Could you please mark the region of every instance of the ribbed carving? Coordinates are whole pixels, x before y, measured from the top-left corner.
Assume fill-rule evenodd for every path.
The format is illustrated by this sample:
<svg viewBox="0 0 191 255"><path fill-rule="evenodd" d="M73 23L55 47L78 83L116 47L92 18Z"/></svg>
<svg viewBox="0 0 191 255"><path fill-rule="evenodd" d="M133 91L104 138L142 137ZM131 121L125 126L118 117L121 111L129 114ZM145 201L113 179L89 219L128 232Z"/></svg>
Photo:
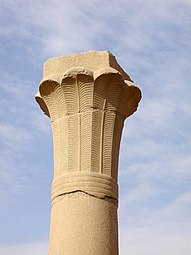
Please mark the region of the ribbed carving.
<svg viewBox="0 0 191 255"><path fill-rule="evenodd" d="M112 154L112 161L111 165L112 169L112 176L116 181L118 177L118 167L119 151L121 138L123 126L124 124L124 120L120 115L116 115L115 120L115 122L113 134Z"/></svg>
<svg viewBox="0 0 191 255"><path fill-rule="evenodd" d="M89 111L82 114L81 115L81 137L80 141L81 147L81 171L85 171L88 172L90 171L91 163L91 148L92 136L91 138L92 130L92 113L93 112Z"/></svg>
<svg viewBox="0 0 191 255"><path fill-rule="evenodd" d="M72 115L68 116L68 172L71 172L78 171L78 115L76 114L74 115ZM66 145L67 147L67 144Z"/></svg>
<svg viewBox="0 0 191 255"><path fill-rule="evenodd" d="M39 90L42 97L49 111L51 120L53 121L57 119L59 116L58 100L58 96L56 92L55 93L55 88L59 86L60 86L60 84L53 80L46 80L48 81L43 81L40 86Z"/></svg>
<svg viewBox="0 0 191 255"><path fill-rule="evenodd" d="M68 116L64 116L66 117L61 118L59 123L60 125L60 141L61 141L59 145L58 146L60 149L60 175L62 175L68 172L69 170L69 148L68 144L69 138L69 123ZM55 132L54 129L53 127L53 132Z"/></svg>
<svg viewBox="0 0 191 255"><path fill-rule="evenodd" d="M73 114L79 112L79 105L78 88L77 83L75 78L71 77L65 77L62 81L61 85L63 90L63 96L65 100L66 104L66 114Z"/></svg>
<svg viewBox="0 0 191 255"><path fill-rule="evenodd" d="M106 75L102 75L96 79L94 85L94 92L93 103L93 107L96 109L105 110L106 100L107 95L109 87L109 80L108 80Z"/></svg>
<svg viewBox="0 0 191 255"><path fill-rule="evenodd" d="M92 127L91 144L91 171L99 173L98 172L102 173L101 172L101 168L102 164L101 163L102 155L100 146L102 145L102 138L101 140L102 131L101 126L102 128L102 116L103 112L98 110L94 110L96 111L92 111L92 124L91 122Z"/></svg>
<svg viewBox="0 0 191 255"><path fill-rule="evenodd" d="M110 83L107 96L106 102L106 110L111 111L117 112L119 103L121 98L121 95L124 89L122 77L118 74L111 74L110 79Z"/></svg>
<svg viewBox="0 0 191 255"><path fill-rule="evenodd" d="M116 182L110 177L109 176L97 173L89 172L72 172L74 173L69 173L64 175L64 179L63 176L54 179L52 187L52 200L54 203L54 199L61 194L72 192L78 190L84 191L101 198L103 198L106 196L112 197L116 199L117 201L118 193L118 186Z"/></svg>
<svg viewBox="0 0 191 255"><path fill-rule="evenodd" d="M68 70L63 76L61 80L52 78L42 82L40 86L38 98L40 97L41 107L48 116L49 113L52 123L54 142L55 182L58 184L62 183L57 190L55 194L68 191L73 190L74 186L85 190L104 193L111 194L114 190L112 191L113 184L107 184L106 176L115 183L117 182L119 149L124 120L128 116L132 114L136 109L141 96L139 89L134 86L132 82L128 81L124 81L120 73L112 68L100 70L94 75L92 71L77 67ZM71 182L67 187L62 187L66 183L62 179L71 174L85 174L84 180L91 174L96 174L96 178L103 176L94 183L92 177L90 182L86 183L87 187L86 190L84 181L81 184L75 184L75 179L68 177ZM116 197L116 189L114 197Z"/></svg>
<svg viewBox="0 0 191 255"><path fill-rule="evenodd" d="M83 75L85 74L81 74L77 76L77 80L79 91L79 102L80 112L85 112L87 110L92 108L93 106L93 78L91 76Z"/></svg>
<svg viewBox="0 0 191 255"><path fill-rule="evenodd" d="M55 85L54 93L55 101L57 102L58 118L60 118L65 115L66 115L66 108L65 101L63 97L63 92L61 87L59 83L56 87Z"/></svg>
<svg viewBox="0 0 191 255"><path fill-rule="evenodd" d="M103 173L109 176L112 176L111 169L112 158L113 142L113 136L115 121L116 114L112 112L107 112L106 111L104 120L103 139L103 146L102 159L102 163Z"/></svg>
<svg viewBox="0 0 191 255"><path fill-rule="evenodd" d="M61 159L60 150L61 149L60 146L61 145L60 138L60 125L59 120L52 122L53 135L54 145L54 177L56 177L60 176L60 163Z"/></svg>

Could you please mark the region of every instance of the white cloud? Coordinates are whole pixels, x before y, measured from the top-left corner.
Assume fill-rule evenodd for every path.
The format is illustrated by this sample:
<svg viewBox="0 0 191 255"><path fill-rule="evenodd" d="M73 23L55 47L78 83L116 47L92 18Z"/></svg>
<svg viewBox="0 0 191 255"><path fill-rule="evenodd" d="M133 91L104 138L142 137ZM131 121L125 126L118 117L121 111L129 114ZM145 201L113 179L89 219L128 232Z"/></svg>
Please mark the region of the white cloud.
<svg viewBox="0 0 191 255"><path fill-rule="evenodd" d="M190 254L191 248L190 237L191 239L191 223L189 215L190 199L191 192L187 192L180 196L167 207L163 209L158 208L158 209L153 210L150 208L137 207L133 210L128 210L124 216L123 214L123 224L120 229L121 251L122 255L127 253L131 255L148 254L152 254L163 255L161 254L175 255L173 254L180 255L184 254L186 255ZM131 218L134 217L133 224Z"/></svg>
<svg viewBox="0 0 191 255"><path fill-rule="evenodd" d="M0 246L0 254L5 255L40 255L47 255L47 243L45 242L35 242L31 243L28 243L13 245Z"/></svg>
<svg viewBox="0 0 191 255"><path fill-rule="evenodd" d="M145 198L144 206L132 204L133 205L128 204L126 209L123 204L120 210L120 217L123 224L120 224L120 254L138 255L142 254L147 255L157 254L158 255L166 254L171 255L183 255L181 254L189 255L191 250L191 242L190 244L191 232L190 205L191 192L189 191L183 193L174 200L170 202L168 206L163 207L157 206L154 208L147 205L147 195ZM144 188L142 192L146 192ZM146 194L142 193L143 197Z"/></svg>
<svg viewBox="0 0 191 255"><path fill-rule="evenodd" d="M152 254L159 255L165 254L172 255L189 255L191 250L191 245L190 241L191 235L190 231L184 231L191 227L191 223L182 225L174 224L173 225L169 224L157 223L158 224L153 223L153 225L143 225L136 227L128 228L121 232L121 238L120 254L123 255L127 254L132 255L154 255Z"/></svg>
<svg viewBox="0 0 191 255"><path fill-rule="evenodd" d="M7 15L4 19L11 17L9 25L3 27L2 34L9 35L19 36L23 38L30 38L32 40L37 40L42 43L42 48L45 55L54 55L67 54L71 52L81 51L89 49L95 45L96 40L103 40L106 47L113 48L106 41L108 36L113 43L116 39L117 45L115 45L115 49L119 48L122 56L128 48L128 51L144 49L156 42L153 36L158 35L164 41L169 35L164 33L165 29L161 29L155 26L155 21L159 20L163 22L168 21L175 25L177 21L180 22L186 21L187 16L183 13L185 9L190 7L189 1L161 1L120 1L113 1L111 6L108 1L102 1L99 7L99 2L95 1L59 1L33 1L33 3L28 3L28 1L18 1L2 1L1 7Z"/></svg>
<svg viewBox="0 0 191 255"><path fill-rule="evenodd" d="M52 140L50 122L42 113L35 104L33 97L38 87L38 79L34 69L38 70L44 59L50 56L62 55L90 49L104 49L113 51L119 61L130 74L143 91L143 98L137 113L131 119L127 120L123 138L123 146L121 152L120 176L121 188L120 216L121 240L121 254L138 255L159 255L163 254L174 255L189 255L191 248L189 243L190 231L189 207L190 195L189 186L191 162L189 154L191 146L189 122L190 116L190 77L188 73L190 65L190 21L189 16L191 5L189 0L172 0L168 1L138 0L126 1L122 0L106 1L60 1L49 1L2 0L0 4L1 12L1 24L0 35L3 40L1 53L10 55L10 61L7 65L7 74L3 73L1 83L2 98L0 104L1 112L0 137L4 148L1 154L1 188L6 186L6 191L14 192L17 185L31 182L29 186L36 188L36 178L31 179L32 174L40 176L46 183L46 174L50 169L47 158L47 149L39 138ZM6 255L13 254L39 255L47 254L47 243L34 243L0 247L0 254ZM18 71L19 66L14 65L14 73L10 74L9 65L14 57L20 58L26 53L25 60L32 64L33 72ZM42 170L40 163L35 165L37 158L33 159L31 155L27 157L25 146L41 155L47 170L40 174ZM6 58L1 66L6 70ZM22 191L26 191L26 185L22 185ZM12 48L7 48L10 43ZM38 143L33 142L38 139Z"/></svg>
<svg viewBox="0 0 191 255"><path fill-rule="evenodd" d="M185 192L189 191L190 189L189 183L191 179L191 174L190 170L191 166L191 161L189 153L184 155L179 154L173 156L168 156L164 159L163 155L161 160L157 160L155 159L149 160L149 157L144 163L144 158L137 162L137 164L135 160L129 162L125 168L119 170L120 182L123 187L123 193L121 194L121 198L122 204L126 207L141 203L143 207L144 205L144 201L149 201L149 203L153 202L155 204L158 200L158 206L161 206L161 199L165 201L167 199L164 206L168 206L169 202ZM148 206L146 202L144 206ZM154 151L154 156L156 151Z"/></svg>
<svg viewBox="0 0 191 255"><path fill-rule="evenodd" d="M0 124L0 137L1 141L5 143L5 144L13 149L17 148L15 149L22 149L21 147L21 143L23 147L24 145L25 143L26 145L26 140L31 139L32 135L32 134L28 132L25 128L19 127L13 126L15 125L4 124Z"/></svg>

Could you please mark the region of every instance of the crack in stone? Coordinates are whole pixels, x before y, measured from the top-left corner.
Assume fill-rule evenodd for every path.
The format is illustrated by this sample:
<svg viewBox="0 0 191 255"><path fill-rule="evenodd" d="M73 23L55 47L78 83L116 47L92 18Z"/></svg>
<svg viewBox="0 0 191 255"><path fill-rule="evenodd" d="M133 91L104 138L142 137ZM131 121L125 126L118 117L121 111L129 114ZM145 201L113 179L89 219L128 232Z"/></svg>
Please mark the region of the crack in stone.
<svg viewBox="0 0 191 255"><path fill-rule="evenodd" d="M100 196L96 196L98 195L93 194L80 190L75 190L77 191L68 192L60 194L52 200L52 205L51 205L52 207L55 203L60 201L65 198L79 198L84 197L88 198L93 197L99 199L106 200L104 201L110 202L117 206L118 204L118 203L117 199L114 198L106 195Z"/></svg>

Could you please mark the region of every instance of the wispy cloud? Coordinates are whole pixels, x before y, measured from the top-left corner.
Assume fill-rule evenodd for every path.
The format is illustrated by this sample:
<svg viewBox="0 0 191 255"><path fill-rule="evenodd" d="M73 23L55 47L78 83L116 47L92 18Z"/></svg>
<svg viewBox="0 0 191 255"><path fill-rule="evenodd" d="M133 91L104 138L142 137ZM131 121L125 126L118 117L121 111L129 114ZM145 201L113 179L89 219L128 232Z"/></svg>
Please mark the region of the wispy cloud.
<svg viewBox="0 0 191 255"><path fill-rule="evenodd" d="M24 201L27 205L26 192L34 187L34 194L44 184L50 182L50 176L53 170L51 125L49 119L43 116L33 98L37 89L41 76L42 62L49 57L93 49L110 50L116 55L119 62L141 88L143 93L143 98L137 113L126 121L123 137L121 152L121 159L119 172L121 193L120 208L121 254L137 255L142 254L152 254L185 255L190 254L190 193L191 169L190 151L191 147L190 132L191 103L190 98L190 76L188 72L191 60L190 55L191 45L190 20L191 0L129 1L115 0L111 3L107 0L101 2L94 0L71 1L65 0L46 1L0 0L1 18L0 41L1 47L0 52L2 56L0 60L1 70L0 130L1 150L0 162L1 166L0 176L1 199L13 193L19 189L22 194L22 202L16 197L19 207ZM6 255L13 254L47 254L47 244L42 242L36 243L22 243L14 246L0 246L0 253ZM15 240L14 236L15 232L13 228L10 240ZM19 234L26 240L23 232ZM16 221L13 225L18 228Z"/></svg>
<svg viewBox="0 0 191 255"><path fill-rule="evenodd" d="M129 197L128 211L123 207L120 211L120 217L122 220L123 224L120 224L120 250L122 255L128 253L132 255L147 254L174 254L179 255L183 254L188 255L191 249L190 239L191 235L190 228L191 228L190 213L190 201L191 192L189 191L180 195L175 199L170 201L168 205L161 208L158 204L160 200L158 196L155 202L155 206L150 207L147 201L151 194L147 194L148 187L147 184L142 193L143 204L131 204L131 200ZM141 195L140 191L138 187L138 194ZM168 196L163 198L164 201ZM156 193L155 191L154 198Z"/></svg>
<svg viewBox="0 0 191 255"><path fill-rule="evenodd" d="M161 209L160 207L155 209L145 208L138 206L134 208L134 211L130 206L130 210L126 214L126 221L132 224L123 225L123 224L121 228L121 253L125 255L125 251L133 255L144 254L161 254L163 250L166 254L174 254L181 255L182 253L189 254L191 247L189 240L190 240L191 235L190 231L191 223L189 215L190 201L191 192L185 192L184 194L179 196L178 198L171 202L168 206ZM134 213L134 218L133 225L131 221L132 213Z"/></svg>
<svg viewBox="0 0 191 255"><path fill-rule="evenodd" d="M159 255L164 254L182 255L182 254L186 255L190 254L191 247L190 240L190 233L189 229L191 226L190 224L172 224L174 225L168 224L164 224L158 223L151 225L143 225L138 227L130 228L126 229L125 232L121 231L121 243L120 254L126 254L128 253L132 255L139 255L141 254L146 255L150 255L154 254Z"/></svg>
<svg viewBox="0 0 191 255"><path fill-rule="evenodd" d="M12 125L0 124L0 138L3 143L4 141L5 146L8 146L12 148L13 150L17 145L17 149L22 149L21 147L21 143L25 143L26 141L26 139L30 139L31 137L31 133L27 132L27 130L26 129L18 128L17 127Z"/></svg>
<svg viewBox="0 0 191 255"><path fill-rule="evenodd" d="M11 254L20 255L25 255L23 254L30 255L46 255L47 253L47 243L43 242L35 242L33 243L26 243L18 245L1 246L0 249L0 253L4 255L13 255Z"/></svg>
<svg viewBox="0 0 191 255"><path fill-rule="evenodd" d="M75 51L80 51L89 49L93 46L114 48L120 52L120 47L124 55L124 51L140 50L147 49L152 46L156 47L156 39L160 43L161 39L164 45L166 38L170 38L169 30L161 25L170 24L174 27L178 26L184 22L184 30L189 23L187 10L190 6L190 2L185 0L180 2L175 0L169 1L156 1L154 2L145 0L144 3L141 1L113 1L112 5L108 5L108 1L102 1L100 8L97 1L90 1L84 0L79 2L77 1L34 1L31 4L26 1L18 1L2 1L1 7L7 15L3 15L3 22L9 20L8 24L2 31L3 34L8 36L12 35L33 40L38 40L41 44L44 54L49 55L55 55L66 54ZM170 40L171 44L177 45L178 41L182 39L180 35L175 42ZM112 46L116 41L118 45Z"/></svg>

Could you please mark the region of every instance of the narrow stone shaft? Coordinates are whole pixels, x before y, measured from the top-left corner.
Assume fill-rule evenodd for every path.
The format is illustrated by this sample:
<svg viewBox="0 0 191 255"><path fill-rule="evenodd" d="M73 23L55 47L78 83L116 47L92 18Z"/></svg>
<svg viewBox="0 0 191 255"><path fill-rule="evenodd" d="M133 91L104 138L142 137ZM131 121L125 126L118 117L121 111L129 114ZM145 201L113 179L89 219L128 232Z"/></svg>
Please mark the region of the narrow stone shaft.
<svg viewBox="0 0 191 255"><path fill-rule="evenodd" d="M121 136L125 118L134 113L141 98L141 92L118 64L114 56L109 52L90 51L83 53L50 59L44 64L44 75L37 94L36 99L44 113L50 117L52 124L54 147L54 178L52 186L52 204L50 230L49 255L118 255L118 222L117 218L118 196L118 159Z"/></svg>

